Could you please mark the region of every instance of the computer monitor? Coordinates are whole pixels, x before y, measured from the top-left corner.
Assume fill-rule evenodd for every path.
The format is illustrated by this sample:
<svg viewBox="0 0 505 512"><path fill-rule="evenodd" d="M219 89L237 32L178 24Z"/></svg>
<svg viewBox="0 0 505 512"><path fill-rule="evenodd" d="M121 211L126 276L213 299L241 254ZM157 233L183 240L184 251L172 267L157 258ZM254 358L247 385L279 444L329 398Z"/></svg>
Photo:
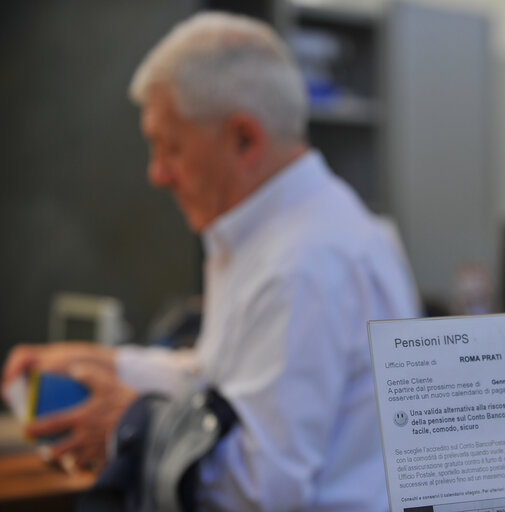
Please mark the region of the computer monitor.
<svg viewBox="0 0 505 512"><path fill-rule="evenodd" d="M121 301L116 298L106 296L61 292L53 297L50 307L49 324L49 341L76 340L93 341L104 344L113 345L121 342L124 335L123 308Z"/></svg>

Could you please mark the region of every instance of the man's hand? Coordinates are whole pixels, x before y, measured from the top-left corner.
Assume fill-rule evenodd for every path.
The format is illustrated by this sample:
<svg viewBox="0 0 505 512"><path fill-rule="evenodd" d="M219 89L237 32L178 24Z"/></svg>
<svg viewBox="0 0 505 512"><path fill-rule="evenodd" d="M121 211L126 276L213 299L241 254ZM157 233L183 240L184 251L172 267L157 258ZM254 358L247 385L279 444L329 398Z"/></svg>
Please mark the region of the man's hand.
<svg viewBox="0 0 505 512"><path fill-rule="evenodd" d="M113 373L102 367L88 363L80 363L68 368L68 374L83 383L90 391L89 398L77 406L73 407L61 412L44 415L27 426L26 431L27 435L34 437L49 435L64 431L69 432L63 439L50 447L50 458L58 462L67 470L73 463L82 468L102 468L106 458L106 443L114 427L125 410L137 396L136 392L121 382Z"/></svg>
<svg viewBox="0 0 505 512"><path fill-rule="evenodd" d="M10 353L4 368L2 382L3 389L14 379L20 375L28 372L32 369L55 372L67 373L70 367L78 363L91 363L99 365L114 374L115 370L115 352L113 348L84 342L60 342L46 345L17 345Z"/></svg>
<svg viewBox="0 0 505 512"><path fill-rule="evenodd" d="M90 396L85 402L64 411L45 415L28 426L26 432L29 436L36 437L54 434L63 431L68 431L69 435L50 448L50 458L61 462L69 470L69 460L81 467L102 466L105 460L105 448L107 439L120 416L136 396L135 392L120 381L115 373L115 352L113 348L82 342L61 342L45 345L19 345L12 350L4 367L2 383L3 391L17 377L33 369L42 372L53 372L66 374L77 379L89 388Z"/></svg>

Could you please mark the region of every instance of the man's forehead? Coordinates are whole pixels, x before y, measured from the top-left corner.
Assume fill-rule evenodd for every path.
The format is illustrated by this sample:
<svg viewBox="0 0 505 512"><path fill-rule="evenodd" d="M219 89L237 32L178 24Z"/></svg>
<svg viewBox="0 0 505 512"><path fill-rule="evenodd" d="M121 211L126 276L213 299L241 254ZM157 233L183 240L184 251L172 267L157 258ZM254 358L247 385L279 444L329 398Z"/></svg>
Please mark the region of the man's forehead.
<svg viewBox="0 0 505 512"><path fill-rule="evenodd" d="M146 95L145 103L156 104L164 104L170 107L174 107L174 95L173 88L169 84L165 84L155 83L149 89Z"/></svg>
<svg viewBox="0 0 505 512"><path fill-rule="evenodd" d="M176 111L172 97L168 91L153 90L153 91L149 93L142 107L141 118L142 129L147 133L159 127L161 122L165 123L169 119L174 122L176 115Z"/></svg>

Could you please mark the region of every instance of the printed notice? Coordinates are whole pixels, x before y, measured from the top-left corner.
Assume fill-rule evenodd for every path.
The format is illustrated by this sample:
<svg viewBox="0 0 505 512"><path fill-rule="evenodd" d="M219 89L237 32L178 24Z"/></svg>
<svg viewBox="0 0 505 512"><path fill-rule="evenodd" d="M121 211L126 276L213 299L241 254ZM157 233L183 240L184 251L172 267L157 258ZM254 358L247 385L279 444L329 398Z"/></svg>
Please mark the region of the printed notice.
<svg viewBox="0 0 505 512"><path fill-rule="evenodd" d="M369 336L381 430L391 512L505 512L505 314L484 316L369 322Z"/></svg>

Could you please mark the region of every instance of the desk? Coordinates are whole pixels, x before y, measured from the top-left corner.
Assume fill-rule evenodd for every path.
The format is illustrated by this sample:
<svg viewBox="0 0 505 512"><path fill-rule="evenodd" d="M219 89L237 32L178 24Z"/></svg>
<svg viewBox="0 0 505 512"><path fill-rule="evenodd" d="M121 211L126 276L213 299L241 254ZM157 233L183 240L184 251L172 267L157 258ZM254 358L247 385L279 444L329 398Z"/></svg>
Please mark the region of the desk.
<svg viewBox="0 0 505 512"><path fill-rule="evenodd" d="M0 511L5 512L43 511L60 512L71 512L80 492L88 488L94 482L95 474L89 471L78 472L70 475L55 467L48 465L42 461L36 452L29 451L25 452L0 455Z"/></svg>

